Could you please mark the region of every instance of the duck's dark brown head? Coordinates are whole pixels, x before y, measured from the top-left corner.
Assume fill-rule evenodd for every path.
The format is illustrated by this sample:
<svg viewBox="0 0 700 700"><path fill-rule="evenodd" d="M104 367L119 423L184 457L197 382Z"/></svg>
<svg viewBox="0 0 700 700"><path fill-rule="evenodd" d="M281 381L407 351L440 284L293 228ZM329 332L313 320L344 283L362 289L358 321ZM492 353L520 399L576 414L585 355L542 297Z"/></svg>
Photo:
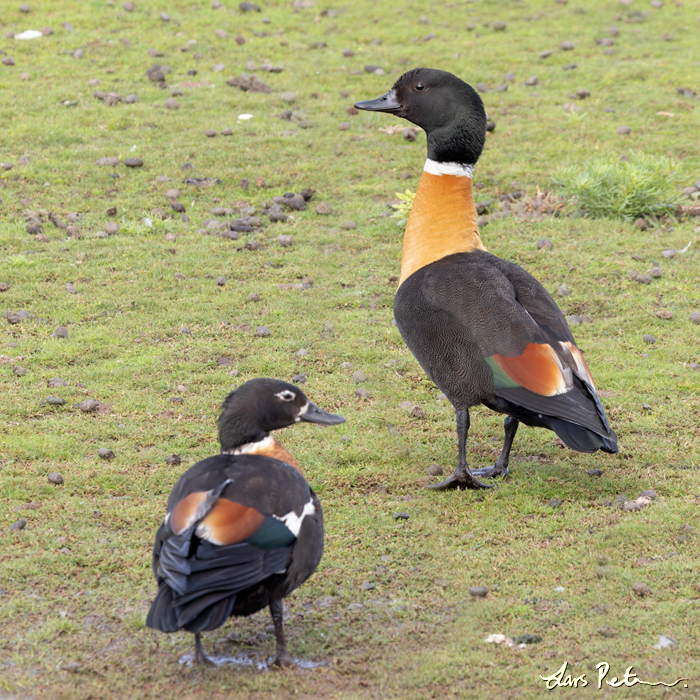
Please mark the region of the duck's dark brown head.
<svg viewBox="0 0 700 700"><path fill-rule="evenodd" d="M428 158L440 162L453 162L471 165L476 163L483 149L486 129L486 114L482 100L472 87L451 73L437 69L415 68L402 75L395 83L391 90L379 98L355 103L356 108L371 111L380 111L390 113L408 120L424 129L427 135L428 147Z"/></svg>
<svg viewBox="0 0 700 700"><path fill-rule="evenodd" d="M310 401L298 387L280 380L267 378L258 378L248 381L229 394L222 406L222 411L218 419L219 435L222 451L230 451L242 445L258 441L264 438L271 432L303 421L334 425L345 421L344 417L323 411Z"/></svg>

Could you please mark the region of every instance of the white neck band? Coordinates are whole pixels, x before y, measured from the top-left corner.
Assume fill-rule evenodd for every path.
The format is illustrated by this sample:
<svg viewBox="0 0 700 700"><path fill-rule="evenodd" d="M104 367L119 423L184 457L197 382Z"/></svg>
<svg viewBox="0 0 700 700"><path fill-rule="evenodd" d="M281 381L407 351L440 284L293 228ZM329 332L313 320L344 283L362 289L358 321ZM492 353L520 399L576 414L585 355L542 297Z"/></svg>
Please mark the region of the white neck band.
<svg viewBox="0 0 700 700"><path fill-rule="evenodd" d="M424 171L434 175L449 175L473 178L474 165L465 165L454 162L438 162L427 158L424 167Z"/></svg>

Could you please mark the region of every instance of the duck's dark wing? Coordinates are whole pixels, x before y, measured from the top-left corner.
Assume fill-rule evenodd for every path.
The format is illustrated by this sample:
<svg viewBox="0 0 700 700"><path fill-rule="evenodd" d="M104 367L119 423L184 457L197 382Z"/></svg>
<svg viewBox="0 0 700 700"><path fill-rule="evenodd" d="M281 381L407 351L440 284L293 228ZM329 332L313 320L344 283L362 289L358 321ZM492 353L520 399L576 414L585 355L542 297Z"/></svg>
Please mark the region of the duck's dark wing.
<svg viewBox="0 0 700 700"><path fill-rule="evenodd" d="M292 562L294 548L306 519L305 534L310 529L320 536L320 547L315 564L307 576L315 569L322 550L322 517L318 501L303 477L286 465L263 457L243 456L239 457L219 456L199 463L183 475L173 491L178 494L156 536L153 553L153 568L160 588L148 614L147 625L165 631L187 630L197 632L218 627L231 615L238 594L274 576L287 574ZM247 504L257 491L259 478L276 476L284 481L287 473L292 474L283 498L271 509L259 504L257 508ZM224 460L229 467L216 470L212 460ZM218 484L206 490L209 485L218 470Z"/></svg>
<svg viewBox="0 0 700 700"><path fill-rule="evenodd" d="M492 376L494 396L485 402L530 424L550 427L571 447L583 451L603 450L616 452L616 436L611 430L587 365L558 306L540 283L520 267L484 252L467 253L470 259L467 268L460 264L448 265L425 275L422 289L429 302L449 311L457 327L462 327L469 342L476 345Z"/></svg>

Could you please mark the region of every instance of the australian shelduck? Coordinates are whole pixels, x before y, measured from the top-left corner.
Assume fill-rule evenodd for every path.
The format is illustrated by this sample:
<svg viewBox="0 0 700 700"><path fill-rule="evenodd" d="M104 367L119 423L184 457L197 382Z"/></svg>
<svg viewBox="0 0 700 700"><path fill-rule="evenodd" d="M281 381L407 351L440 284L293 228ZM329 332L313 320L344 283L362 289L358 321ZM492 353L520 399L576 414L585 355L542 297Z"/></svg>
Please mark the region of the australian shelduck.
<svg viewBox="0 0 700 700"><path fill-rule="evenodd" d="M184 629L195 634L195 663L211 663L203 653L200 632L218 628L232 616L247 616L269 605L276 634L275 664L286 665L293 663L285 645L282 599L313 575L322 557L324 536L322 508L316 495L306 481L295 458L269 433L302 421L333 425L345 422L343 417L320 410L298 387L276 379L260 378L248 381L226 397L218 423L221 453L196 463L180 477L171 492L164 521L157 532L153 549L152 567L160 589L148 612L147 626L169 633Z"/></svg>
<svg viewBox="0 0 700 700"><path fill-rule="evenodd" d="M419 363L456 409L458 464L452 476L432 488L484 488L489 486L476 477L507 476L510 451L519 423L553 430L569 448L584 452L617 452L617 437L610 427L588 367L557 304L539 282L519 266L488 253L480 238L472 189L472 174L485 142L486 118L483 102L472 87L449 72L418 67L402 75L384 96L355 104L358 109L391 113L423 128L427 136L427 158L405 230L399 286L394 303L395 320L400 333ZM505 444L493 467L470 470L466 458L466 444L470 422L468 408L480 404L505 415Z"/></svg>

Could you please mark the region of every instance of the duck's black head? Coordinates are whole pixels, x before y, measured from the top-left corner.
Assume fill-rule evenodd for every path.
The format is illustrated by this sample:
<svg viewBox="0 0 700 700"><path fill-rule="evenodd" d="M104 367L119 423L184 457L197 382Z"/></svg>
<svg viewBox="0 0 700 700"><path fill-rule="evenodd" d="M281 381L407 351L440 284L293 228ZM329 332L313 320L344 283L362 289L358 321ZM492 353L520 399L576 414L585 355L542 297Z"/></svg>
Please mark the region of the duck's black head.
<svg viewBox="0 0 700 700"><path fill-rule="evenodd" d="M222 412L218 418L219 436L222 451L228 451L245 444L258 441L266 437L271 431L283 428L302 421L330 424L341 424L345 419L341 416L325 412L312 403L298 387L280 380L265 378L258 378L246 382L228 395L222 406Z"/></svg>
<svg viewBox="0 0 700 700"><path fill-rule="evenodd" d="M427 132L428 158L440 162L455 162L470 166L476 163L483 149L486 130L486 114L482 100L472 87L449 72L426 68L415 68L402 75L387 94L375 99L355 103L355 107L363 110L388 112L409 120Z"/></svg>

